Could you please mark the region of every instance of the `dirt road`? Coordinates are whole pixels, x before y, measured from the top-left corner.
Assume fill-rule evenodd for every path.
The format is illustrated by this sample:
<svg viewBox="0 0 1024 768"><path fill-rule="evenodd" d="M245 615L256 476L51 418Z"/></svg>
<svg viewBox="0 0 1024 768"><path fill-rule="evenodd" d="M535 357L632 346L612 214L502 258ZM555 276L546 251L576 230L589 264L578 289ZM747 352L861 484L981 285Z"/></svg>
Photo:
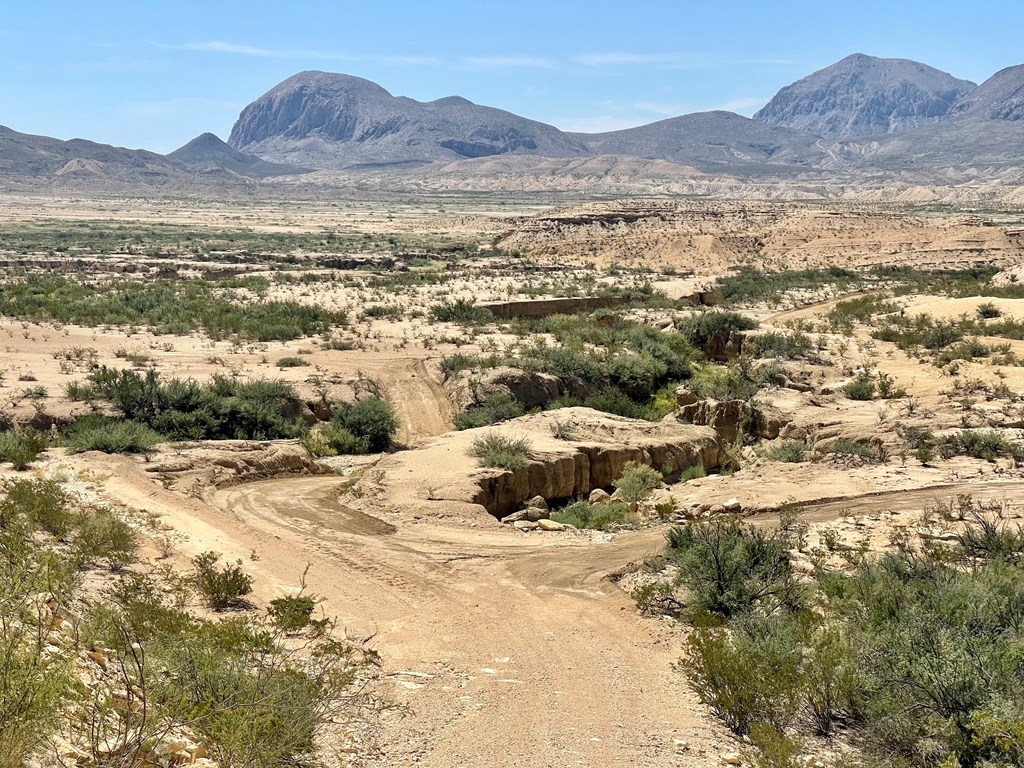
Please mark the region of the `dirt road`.
<svg viewBox="0 0 1024 768"><path fill-rule="evenodd" d="M166 522L190 534L182 554L212 549L247 559L246 566L257 578L258 597L264 601L294 589L307 563L311 563L307 585L354 638L371 636L384 661L384 692L410 708L410 716L388 716L375 736L376 756L365 759L363 765L447 768L606 766L648 767L720 765L720 753L735 748L719 724L704 711L672 667L680 654L682 631L668 622L638 618L630 600L606 575L658 550L665 530L652 529L605 538L563 534L521 534L507 529L442 527L425 524L394 526L341 504L338 477L308 477L258 482L217 491L211 505L167 490L147 479L131 459L107 457L87 462L94 472L106 473L105 493L111 500L162 514ZM863 497L805 509L812 519L831 519L852 508L857 513L899 508L920 508L941 498L973 490L976 499L1011 497L1024 490L1024 481L969 487L959 486Z"/></svg>

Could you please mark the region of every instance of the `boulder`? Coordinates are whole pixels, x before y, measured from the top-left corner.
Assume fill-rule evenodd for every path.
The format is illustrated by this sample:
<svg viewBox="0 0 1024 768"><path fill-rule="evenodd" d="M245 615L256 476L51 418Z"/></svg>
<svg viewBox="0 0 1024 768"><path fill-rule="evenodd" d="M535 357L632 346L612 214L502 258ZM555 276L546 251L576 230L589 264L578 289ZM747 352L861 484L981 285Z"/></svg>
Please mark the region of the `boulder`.
<svg viewBox="0 0 1024 768"><path fill-rule="evenodd" d="M558 522L546 518L537 521L537 525L540 530L545 531L557 532L565 530L565 526Z"/></svg>
<svg viewBox="0 0 1024 768"><path fill-rule="evenodd" d="M588 501L591 505L602 505L611 503L612 501L611 495L606 491L601 488L596 488L589 494Z"/></svg>
<svg viewBox="0 0 1024 768"><path fill-rule="evenodd" d="M526 520L517 520L512 525L517 529L526 532L536 530L540 527L538 522Z"/></svg>
<svg viewBox="0 0 1024 768"><path fill-rule="evenodd" d="M543 496L537 495L527 501L525 505L527 509L534 509L541 510L546 513L549 509L546 499Z"/></svg>
<svg viewBox="0 0 1024 768"><path fill-rule="evenodd" d="M742 509L741 503L734 497L722 502L722 510L727 513L739 513Z"/></svg>

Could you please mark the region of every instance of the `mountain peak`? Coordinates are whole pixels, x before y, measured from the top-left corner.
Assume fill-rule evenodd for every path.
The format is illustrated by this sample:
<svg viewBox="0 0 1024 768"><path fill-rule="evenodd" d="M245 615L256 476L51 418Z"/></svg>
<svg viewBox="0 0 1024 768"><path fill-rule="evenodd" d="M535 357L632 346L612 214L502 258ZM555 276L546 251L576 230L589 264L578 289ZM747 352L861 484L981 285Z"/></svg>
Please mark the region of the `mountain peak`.
<svg viewBox="0 0 1024 768"><path fill-rule="evenodd" d="M585 148L552 126L452 96L429 102L394 96L376 83L349 75L310 71L302 72L283 81L244 109L231 132L228 144L235 149L292 163L341 168L356 165L395 165L473 158L517 152L562 157L584 154Z"/></svg>
<svg viewBox="0 0 1024 768"><path fill-rule="evenodd" d="M755 119L772 125L802 129L826 138L843 139L890 133L942 120L955 102L975 88L975 84L920 63L905 59L878 58L861 53L855 53L784 88L763 108L754 115Z"/></svg>

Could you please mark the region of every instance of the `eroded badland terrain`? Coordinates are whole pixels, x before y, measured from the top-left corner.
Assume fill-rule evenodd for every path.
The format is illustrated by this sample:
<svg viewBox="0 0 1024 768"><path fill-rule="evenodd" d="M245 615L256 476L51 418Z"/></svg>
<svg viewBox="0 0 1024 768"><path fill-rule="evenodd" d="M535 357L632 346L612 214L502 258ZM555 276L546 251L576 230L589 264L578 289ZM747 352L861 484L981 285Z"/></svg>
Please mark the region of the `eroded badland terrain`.
<svg viewBox="0 0 1024 768"><path fill-rule="evenodd" d="M1024 213L905 204L624 199L593 202L457 194L383 200L199 202L195 200L11 195L0 200L0 457L6 683L31 682L0 743L28 749L25 765L270 765L297 760L352 766L484 766L953 765L1013 765L1020 761L1021 493L1024 488Z"/></svg>

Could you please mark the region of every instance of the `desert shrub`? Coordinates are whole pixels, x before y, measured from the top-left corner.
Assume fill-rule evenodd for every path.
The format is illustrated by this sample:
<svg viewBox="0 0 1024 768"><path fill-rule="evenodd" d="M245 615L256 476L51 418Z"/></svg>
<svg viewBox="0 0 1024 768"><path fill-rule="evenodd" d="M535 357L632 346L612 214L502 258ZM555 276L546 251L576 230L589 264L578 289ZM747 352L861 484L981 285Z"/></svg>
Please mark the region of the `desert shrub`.
<svg viewBox="0 0 1024 768"><path fill-rule="evenodd" d="M780 300L785 292L797 289L819 289L826 286L832 286L838 289L845 289L863 282L864 278L854 272L836 267L826 269L790 270L773 273L766 273L756 268L743 266L732 276L719 278L713 289L725 303L732 304L766 302L774 304Z"/></svg>
<svg viewBox="0 0 1024 768"><path fill-rule="evenodd" d="M945 436L938 443L938 450L944 458L962 455L993 461L1001 457L1012 457L1016 461L1021 459L1024 454L1020 446L1012 442L1005 436L994 430L982 430L964 429L957 433Z"/></svg>
<svg viewBox="0 0 1024 768"><path fill-rule="evenodd" d="M452 322L468 324L476 324L488 322L493 320L493 315L488 309L477 306L473 300L460 298L452 301L441 303L430 308L430 313L435 320L445 322Z"/></svg>
<svg viewBox="0 0 1024 768"><path fill-rule="evenodd" d="M682 322L680 326L680 331L696 348L704 348L712 339L719 338L727 340L733 332L753 329L758 326L757 321L736 312L719 310L710 310L693 314Z"/></svg>
<svg viewBox="0 0 1024 768"><path fill-rule="evenodd" d="M92 451L101 451L107 453L147 453L162 439L160 435L146 425L130 420L112 419L95 414L90 414L79 418L64 432L63 441L66 446L77 452Z"/></svg>
<svg viewBox="0 0 1024 768"><path fill-rule="evenodd" d="M521 416L525 413L522 404L506 393L498 393L489 396L479 403L471 406L457 415L454 421L455 428L461 430L487 426Z"/></svg>
<svg viewBox="0 0 1024 768"><path fill-rule="evenodd" d="M137 537L131 526L109 509L100 507L83 512L75 539L76 556L83 562L92 563L105 559L112 570L118 571L135 561L138 546Z"/></svg>
<svg viewBox="0 0 1024 768"><path fill-rule="evenodd" d="M532 447L528 437L514 437L503 435L497 432L489 432L474 439L468 454L478 459L482 467L502 468L512 471L524 468L532 457Z"/></svg>
<svg viewBox="0 0 1024 768"><path fill-rule="evenodd" d="M800 680L801 646L793 622L777 618L769 619L747 617L743 620L731 623L728 630L721 627L697 627L690 635L686 644L686 655L680 664L701 700L710 707L732 731L739 735L748 735L757 724L767 724L783 732L791 725L797 713L800 701Z"/></svg>
<svg viewBox="0 0 1024 768"><path fill-rule="evenodd" d="M862 372L855 377L855 379L849 382L842 387L843 392L850 400L866 401L874 399L876 389L876 384L873 378L868 374Z"/></svg>
<svg viewBox="0 0 1024 768"><path fill-rule="evenodd" d="M1017 649L1024 635L1024 572L1019 565L1024 549L1024 534L1010 529L988 510L973 506L964 540L945 548L902 546L895 552L858 558L845 571L819 567L814 574L817 610L807 611L802 601L743 602L728 620L691 612L701 621L691 634L682 666L701 698L737 733L748 733L756 747L763 748L759 724L767 724L789 739L803 728L827 736L838 722L854 725L868 762L917 768L944 764L971 767L1017 764L1021 749L1014 736L1024 724ZM758 532L733 525L726 546L694 536L703 555L693 596L723 593L714 582L732 583L736 580L716 563L750 562ZM666 556L678 563L678 551L688 546L683 528L671 531ZM684 564L683 584L694 584L693 568ZM987 511L990 527L977 522ZM689 527L707 530L714 522Z"/></svg>
<svg viewBox="0 0 1024 768"><path fill-rule="evenodd" d="M193 558L194 572L193 577L194 585L209 607L222 610L245 605L245 597L252 592L253 577L242 570L240 560L235 563L226 563L221 567L216 566L221 556L213 552L205 552Z"/></svg>
<svg viewBox="0 0 1024 768"><path fill-rule="evenodd" d="M597 505L590 504L588 500L582 499L573 502L557 510L551 512L551 519L581 529L603 530L610 527L628 525L634 523L635 519L630 515L628 504L616 502Z"/></svg>
<svg viewBox="0 0 1024 768"><path fill-rule="evenodd" d="M77 521L77 508L73 500L58 481L50 479L34 479L9 481L3 484L4 499L0 503L0 521L14 520L19 517L25 519L31 528L44 531L58 538L63 538L71 532Z"/></svg>
<svg viewBox="0 0 1024 768"><path fill-rule="evenodd" d="M268 613L274 625L281 630L287 632L297 632L310 625L318 600L314 595L301 595L286 596L272 600L268 607Z"/></svg>
<svg viewBox="0 0 1024 768"><path fill-rule="evenodd" d="M366 438L356 437L345 427L336 422L332 421L319 424L308 432L302 438L302 443L311 457L318 458L329 457L341 455L361 455L369 453L369 446Z"/></svg>
<svg viewBox="0 0 1024 768"><path fill-rule="evenodd" d="M108 400L124 414L171 440L232 439L266 440L299 437L306 429L299 415L303 406L294 387L284 382L259 380L245 382L224 376L216 376L205 386L193 380L163 379L153 370L144 374L134 371L109 369L104 367L91 372L90 380L102 398Z"/></svg>
<svg viewBox="0 0 1024 768"><path fill-rule="evenodd" d="M278 359L275 365L279 368L283 368L304 367L310 364L308 361L301 357L297 356L286 356Z"/></svg>
<svg viewBox="0 0 1024 768"><path fill-rule="evenodd" d="M658 471L647 465L631 461L626 464L620 477L613 483L620 498L627 503L638 502L647 498L655 488L662 484L663 478Z"/></svg>
<svg viewBox="0 0 1024 768"><path fill-rule="evenodd" d="M344 325L347 321L344 312L334 312L292 301L241 301L236 290L198 280L106 281L87 283L63 276L28 277L24 282L5 284L4 289L4 315L53 320L90 326L101 325L148 326L156 333L188 334L199 327L211 337L218 339L236 336L260 341L287 340L328 332L336 325Z"/></svg>
<svg viewBox="0 0 1024 768"><path fill-rule="evenodd" d="M10 431L0 433L0 462L10 462L15 470L21 471L27 468L48 446L48 438L43 434L32 430L23 432Z"/></svg>
<svg viewBox="0 0 1024 768"><path fill-rule="evenodd" d="M342 426L358 439L365 440L368 452L375 453L386 450L390 445L400 426L400 422L392 404L381 397L371 397L348 404L337 410L333 418L336 424Z"/></svg>
<svg viewBox="0 0 1024 768"><path fill-rule="evenodd" d="M815 356L815 346L807 334L797 331L787 333L776 331L767 331L752 338L744 346L744 353L756 358L765 357L773 357L786 360L809 359Z"/></svg>
<svg viewBox="0 0 1024 768"><path fill-rule="evenodd" d="M384 305L369 305L364 307L361 314L363 318L394 318L401 317L404 313L403 307L397 304L388 304Z"/></svg>
<svg viewBox="0 0 1024 768"><path fill-rule="evenodd" d="M748 399L758 392L762 384L744 373L749 373L737 365L724 366L718 365L705 365L695 368L693 375L688 384L688 388L702 399L726 400L735 399Z"/></svg>
<svg viewBox="0 0 1024 768"><path fill-rule="evenodd" d="M979 319L992 319L1000 317L1003 314L993 302L985 302L978 305L976 309L976 313Z"/></svg>
<svg viewBox="0 0 1024 768"><path fill-rule="evenodd" d="M763 614L771 614L784 609L798 609L802 604L804 594L794 575L783 536L779 533L744 527L735 519L725 518L673 528L667 533L666 557L679 568L679 579L690 595L689 606L691 615L707 612L729 617L749 612L756 606Z"/></svg>
<svg viewBox="0 0 1024 768"><path fill-rule="evenodd" d="M706 470L702 464L696 464L683 470L679 477L680 482L687 482L691 480L698 479L706 476Z"/></svg>
<svg viewBox="0 0 1024 768"><path fill-rule="evenodd" d="M808 449L808 445L803 441L787 441L772 447L766 451L765 455L769 460L773 461L789 463L796 463L804 461L804 454Z"/></svg>

